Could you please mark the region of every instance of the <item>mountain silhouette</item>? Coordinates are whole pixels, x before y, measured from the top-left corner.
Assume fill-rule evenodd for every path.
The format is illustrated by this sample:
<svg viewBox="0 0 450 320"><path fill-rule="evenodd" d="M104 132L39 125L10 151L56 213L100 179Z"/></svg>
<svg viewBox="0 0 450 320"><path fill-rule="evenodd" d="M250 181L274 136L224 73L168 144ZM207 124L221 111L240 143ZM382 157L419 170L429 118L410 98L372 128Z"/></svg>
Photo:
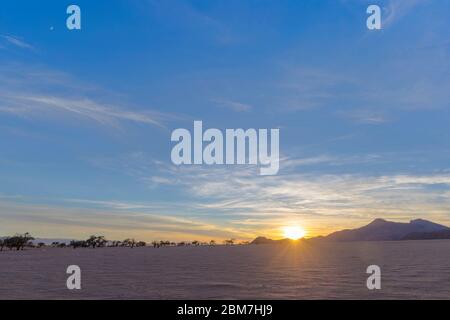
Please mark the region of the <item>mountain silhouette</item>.
<svg viewBox="0 0 450 320"><path fill-rule="evenodd" d="M420 233L420 232L415 233L411 233L402 238L402 240L425 240L446 239L450 239L450 230L446 229L444 230L437 231L431 232L424 232Z"/></svg>
<svg viewBox="0 0 450 320"><path fill-rule="evenodd" d="M335 242L354 241L384 241L407 240L420 240L443 239L450 239L450 228L427 220L421 219L412 220L408 223L393 222L378 218L367 225L356 229L348 229L334 232L326 236L321 236L308 239L303 241L331 241ZM257 237L250 244L281 244L290 243L293 241L288 239L274 240L263 237Z"/></svg>
<svg viewBox="0 0 450 320"><path fill-rule="evenodd" d="M389 221L382 219L376 219L367 225L360 228L334 232L324 238L324 240L333 241L375 241L398 240L406 240L409 236L414 234L416 239L421 239L425 234L446 231L450 232L450 228L443 225L438 224L422 219L413 220L408 223L402 223Z"/></svg>

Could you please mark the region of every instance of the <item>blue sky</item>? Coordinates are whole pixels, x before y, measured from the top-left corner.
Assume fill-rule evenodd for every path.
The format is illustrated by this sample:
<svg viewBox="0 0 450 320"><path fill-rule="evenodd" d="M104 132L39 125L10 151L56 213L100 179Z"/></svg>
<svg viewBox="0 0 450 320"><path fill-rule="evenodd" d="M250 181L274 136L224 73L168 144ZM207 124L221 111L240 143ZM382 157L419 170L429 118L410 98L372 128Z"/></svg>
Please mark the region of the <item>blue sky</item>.
<svg viewBox="0 0 450 320"><path fill-rule="evenodd" d="M185 240L223 238L250 239L256 235L279 236L281 226L299 224L311 235L322 234L341 228L361 225L377 217L403 221L419 217L450 224L450 109L450 24L448 17L450 3L430 0L340 1L177 1L75 1L81 8L82 30L70 31L65 26L67 2L47 0L36 2L18 0L1 3L0 15L0 234L29 231L38 236L80 238L98 232L112 238L136 236L145 240L162 239ZM261 177L253 166L172 166L170 133L176 128L192 128L194 120L202 120L205 128L280 128L280 171L277 176ZM382 9L382 31L369 31L366 26L368 4L378 4Z"/></svg>

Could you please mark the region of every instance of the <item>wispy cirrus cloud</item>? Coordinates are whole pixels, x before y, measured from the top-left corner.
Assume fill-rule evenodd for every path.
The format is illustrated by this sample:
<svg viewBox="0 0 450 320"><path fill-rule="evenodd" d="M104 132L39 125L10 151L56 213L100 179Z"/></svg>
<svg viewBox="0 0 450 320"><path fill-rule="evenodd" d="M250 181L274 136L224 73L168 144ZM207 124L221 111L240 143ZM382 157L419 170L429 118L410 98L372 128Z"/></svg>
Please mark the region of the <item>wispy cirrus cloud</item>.
<svg viewBox="0 0 450 320"><path fill-rule="evenodd" d="M109 239L123 239L131 237L147 241L158 240L190 241L195 240L209 241L211 239L223 239L231 236L237 238L243 235L236 227L230 226L226 227L206 219L188 218L178 215L163 213L147 208L140 210L130 204L126 207L117 208L115 203L111 206L104 201L102 208L90 208L91 203L79 199L78 206L72 207L31 203L15 202L11 200L1 200L0 205L1 218L0 234L9 234L14 233L18 230L34 230L33 235L43 237L50 234L54 237L80 239L86 238L91 234L101 233Z"/></svg>
<svg viewBox="0 0 450 320"><path fill-rule="evenodd" d="M64 113L68 113L96 121L101 124L108 125L116 125L121 121L127 121L153 125L161 126L161 123L157 117L152 115L148 112L137 112L129 111L119 107L102 103L86 97L66 97L50 95L6 95L0 96L0 104L3 97L3 106L0 106L0 112L6 112L18 115L38 115L49 110L50 113L59 111Z"/></svg>
<svg viewBox="0 0 450 320"><path fill-rule="evenodd" d="M155 187L169 187L172 193L177 195L177 201L160 201L136 202L117 199L64 199L65 205L60 207L50 206L40 209L35 204L33 213L21 204L21 208L2 212L20 212L16 215L2 214L2 219L7 219L9 228L22 223L44 224L47 228L57 228L82 233L103 232L109 236L124 235L147 239L163 238L174 239L204 239L208 237L247 239L260 235L278 235L276 231L286 224L299 223L308 229L309 235L326 234L335 230L364 224L377 217L401 221L421 217L444 223L450 223L450 176L448 172L372 174L356 173L331 173L298 171L299 168L316 165L343 166L359 165L363 163L376 163L383 160L381 155L342 156L322 155L304 158L285 158L278 176L262 177L256 174L256 168L249 166L174 166L165 162L153 161L144 154L139 153L109 163L108 169L128 173L142 183L148 183ZM63 216L56 215L59 209ZM100 165L104 168L104 160Z"/></svg>
<svg viewBox="0 0 450 320"><path fill-rule="evenodd" d="M103 94L101 89L82 85L75 79L66 74L49 70L37 70L33 68L27 69L24 65L2 66L4 71L0 77L0 113L6 113L23 117L45 117L50 118L58 116L78 117L84 119L94 121L103 125L116 127L125 122L164 127L164 120L171 119L175 116L147 109L139 110L113 102L109 102L110 98Z"/></svg>
<svg viewBox="0 0 450 320"><path fill-rule="evenodd" d="M213 102L224 108L237 112L248 112L252 110L253 108L254 107L249 104L248 104L240 102L228 100L218 99L216 99L211 102Z"/></svg>
<svg viewBox="0 0 450 320"><path fill-rule="evenodd" d="M248 220L257 221L277 220L286 223L295 220L302 220L304 224L313 225L317 228L323 228L322 233L330 232L333 223L348 226L362 224L358 221L367 221L379 217L397 220L406 220L416 217L424 217L446 223L450 221L448 214L450 210L450 177L447 173L435 174L408 174L376 175L370 176L359 174L308 174L294 173L271 177L258 177L244 171L238 173L236 168L229 171L212 173L210 169L197 168L195 174L192 170L178 182L189 181L183 187L197 199L200 208L211 210L215 210L216 214L224 214L231 221L237 225Z"/></svg>
<svg viewBox="0 0 450 320"><path fill-rule="evenodd" d="M356 123L372 125L380 125L401 119L401 113L424 110L441 110L449 107L450 91L446 89L450 86L448 55L448 50L439 48L431 48L426 50L410 50L407 55L400 58L394 55L381 64L379 68L372 71L372 77L359 70L327 70L297 67L295 63L291 64L277 81L278 94L271 104L282 106L280 110L287 112L309 111L315 109L326 110L340 118L344 118ZM419 62L424 59L428 60L426 67Z"/></svg>
<svg viewBox="0 0 450 320"><path fill-rule="evenodd" d="M212 39L216 43L222 45L227 45L235 42L237 38L236 34L232 33L228 25L222 22L210 14L203 12L193 4L183 1L172 1L171 4L153 0L148 0L148 3L151 7L151 12L156 15L157 18L161 18L161 22L165 25L175 26L184 32L194 31L196 35L201 34Z"/></svg>
<svg viewBox="0 0 450 320"><path fill-rule="evenodd" d="M389 121L388 117L381 111L377 110L365 109L362 108L348 111L342 111L338 112L338 114L357 123L366 124L378 125L383 124Z"/></svg>
<svg viewBox="0 0 450 320"><path fill-rule="evenodd" d="M0 37L4 39L7 43L19 48L24 49L35 51L35 47L28 43L24 40L16 36L8 35L0 35Z"/></svg>
<svg viewBox="0 0 450 320"><path fill-rule="evenodd" d="M172 203L158 203L163 209L188 212L194 216L209 215L221 220L224 225L231 224L246 234L274 234L276 228L297 220L310 229L310 234L324 234L341 228L364 224L372 219L380 217L402 221L417 217L425 218L446 223L450 223L450 176L448 172L410 173L398 173L370 174L346 172L348 168L374 165L385 162L398 161L398 155L392 156L375 154L342 156L330 155L321 155L303 158L286 158L281 160L280 174L276 176L264 177L256 175L256 168L249 166L175 166L162 162L152 162L142 154L140 156L121 160L124 166L120 167L120 162L115 162L115 170L126 170L142 183L154 183L153 187L168 187L179 195L183 195L177 202L176 208ZM335 172L325 173L325 167L342 168ZM309 171L307 167L320 165L321 170Z"/></svg>
<svg viewBox="0 0 450 320"><path fill-rule="evenodd" d="M400 0L390 0L385 8L385 14L382 21L382 25L383 29L388 28L401 19L409 14L415 8L421 4L425 4L429 0L406 0L408 1Z"/></svg>

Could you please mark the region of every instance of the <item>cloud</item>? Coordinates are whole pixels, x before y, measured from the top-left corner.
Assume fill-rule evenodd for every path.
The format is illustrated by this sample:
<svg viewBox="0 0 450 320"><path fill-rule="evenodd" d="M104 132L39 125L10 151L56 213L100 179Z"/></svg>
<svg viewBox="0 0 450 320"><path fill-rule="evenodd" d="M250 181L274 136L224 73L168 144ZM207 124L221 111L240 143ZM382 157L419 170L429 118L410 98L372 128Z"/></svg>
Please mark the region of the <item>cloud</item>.
<svg viewBox="0 0 450 320"><path fill-rule="evenodd" d="M415 217L422 217L449 222L448 213L450 209L450 174L398 174L375 176L369 176L361 174L303 174L290 171L277 176L263 177L255 175L250 167L234 166L218 168L190 167L175 168L173 174L177 176L178 186L192 196L192 206L219 216L236 225L248 219L255 221L288 221L296 219L318 223L324 219L330 222L353 225L359 221L382 217L390 219L409 219ZM320 162L328 160L317 158Z"/></svg>
<svg viewBox="0 0 450 320"><path fill-rule="evenodd" d="M228 45L236 42L237 38L236 34L232 33L229 26L223 23L218 19L204 12L192 4L185 1L172 1L168 3L160 1L150 0L148 2L151 6L150 12L156 16L156 18L161 18L160 22L164 25L169 25L172 27L180 28L181 32L191 32L195 33L195 37L202 35L213 40L216 43L220 45Z"/></svg>
<svg viewBox="0 0 450 320"><path fill-rule="evenodd" d="M43 111L51 109L64 112L71 113L90 119L105 125L116 125L118 121L127 121L154 125L161 126L161 123L154 117L147 113L128 111L115 106L103 104L88 98L76 98L40 95L34 96L27 96L15 95L11 97L5 96L7 100L13 101L14 107L0 107L0 111L13 113L18 115L34 113L38 114Z"/></svg>
<svg viewBox="0 0 450 320"><path fill-rule="evenodd" d="M0 35L0 37L6 40L7 42L8 43L13 45L22 49L35 50L35 49L32 45L17 37L8 35Z"/></svg>
<svg viewBox="0 0 450 320"><path fill-rule="evenodd" d="M399 155L380 155L376 154L356 155L322 155L303 158L286 157L280 160L280 174L272 177L265 177L257 176L257 167L244 165L234 166L176 166L162 162L154 161L142 154L134 154L108 163L110 169L128 173L143 182L149 181L172 186L174 190L183 191L191 196L192 203L200 207L211 206L216 208L221 206L234 208L260 209L277 211L295 207L295 203L301 202L318 205L327 203L326 199L346 199L348 203L357 206L359 200L367 199L367 195L375 190L382 191L423 189L439 184L450 185L449 174L409 175L394 174L390 175L372 176L361 174L350 174L345 172L329 174L322 173L324 166L342 167L347 168L362 164L373 165L399 159ZM322 169L309 174L299 171L299 167L309 166L320 165ZM360 207L367 209L375 208L368 202ZM433 191L440 195L441 190L427 190L429 196L433 195ZM106 161L101 161L102 167ZM273 200L272 205L267 204Z"/></svg>
<svg viewBox="0 0 450 320"><path fill-rule="evenodd" d="M253 107L251 105L239 102L238 102L227 100L226 100L217 99L212 101L218 104L222 107L229 109L236 112L247 112L251 111Z"/></svg>
<svg viewBox="0 0 450 320"><path fill-rule="evenodd" d="M382 19L382 28L384 29L388 28L401 19L407 15L415 8L419 5L427 2L427 0L406 0L408 1L400 0L390 0L385 8L385 15Z"/></svg>
<svg viewBox="0 0 450 320"><path fill-rule="evenodd" d="M326 155L321 155L309 157L296 157L287 157L280 160L281 168L285 173L290 172L304 166L318 165L327 166L340 166L362 164L375 163L381 160L381 156L376 154L356 155L328 155L324 154Z"/></svg>
<svg viewBox="0 0 450 320"><path fill-rule="evenodd" d="M145 157L142 153L139 157L125 158L115 164L115 170L127 170L142 182L151 181L170 186L172 191L184 195L176 204L195 214L207 213L213 216L221 217L228 222L238 224L242 218L252 216L261 219L290 219L300 216L304 219L312 220L330 217L340 221L342 217L348 218L347 222L377 217L396 218L420 216L442 218L450 208L450 177L449 173L411 174L400 174L370 175L362 173L324 173L322 169L313 173L299 172L299 167L318 165L323 166L343 166L347 168L363 164L368 165L388 161L380 155L375 154L342 156L324 155L306 158L285 158L281 160L280 174L276 176L264 177L257 175L257 168L253 166L176 166L160 162L142 161ZM398 160L398 155L392 158ZM167 203L168 209L172 205Z"/></svg>
<svg viewBox="0 0 450 320"><path fill-rule="evenodd" d="M165 177L159 176L152 176L147 180L156 185L170 185L174 184L175 181L176 180Z"/></svg>
<svg viewBox="0 0 450 320"><path fill-rule="evenodd" d="M378 66L372 68L369 77L365 70L340 70L336 69L308 68L299 67L294 63L288 64L282 76L276 79L277 93L270 98L269 104L278 106L285 112L294 112L321 109L325 111L324 115L333 114L337 116L346 118L360 124L381 125L393 121L402 121L402 113L413 111L445 109L449 107L450 95L448 88L450 84L448 50L430 48L425 50L421 49L411 49L399 58L395 55L391 56Z"/></svg>
<svg viewBox="0 0 450 320"><path fill-rule="evenodd" d="M315 68L300 66L295 63L292 64L284 62L282 70L283 75L277 82L276 86L282 93L279 101L272 102L277 105L282 105L286 109L292 111L304 110L322 107L335 104L339 101L354 93L353 90L357 84L357 79L351 76L342 74L321 68Z"/></svg>
<svg viewBox="0 0 450 320"><path fill-rule="evenodd" d="M154 204L147 204L135 203L119 201L103 201L99 200L77 199L66 199L63 201L70 203L89 205L95 207L101 208L105 208L117 210L130 210L151 209L161 209L161 206Z"/></svg>
<svg viewBox="0 0 450 320"><path fill-rule="evenodd" d="M173 117L170 115L150 110L137 111L114 103L108 102L113 94L103 94L104 90L79 84L77 80L64 73L45 70L27 69L24 65L3 66L0 78L0 112L25 117L40 117L44 116L50 118L57 116L64 116L84 118L105 125L116 127L125 122L164 127L163 121Z"/></svg>
<svg viewBox="0 0 450 320"><path fill-rule="evenodd" d="M144 154L130 159L123 159L116 164L115 170L128 169L140 182L156 184L156 187L169 185L171 192L178 201L134 202L111 199L65 199L61 205L24 204L24 199L9 197L0 202L0 216L9 229L20 226L29 230L48 230L54 236L63 237L62 231L85 236L91 233L104 233L109 237L133 236L144 239L170 239L181 240L215 238L226 238L249 239L258 235L276 235L281 226L297 222L306 227L310 235L325 234L339 229L358 226L378 217L401 221L406 221L413 218L425 218L446 224L450 223L450 176L448 172L422 174L406 173L385 175L304 173L297 171L298 167L319 164L335 165L379 161L378 155L340 157L332 156L319 156L301 159L286 158L278 176L259 176L253 166L176 166L156 161L140 166Z"/></svg>
<svg viewBox="0 0 450 320"><path fill-rule="evenodd" d="M83 207L66 207L54 205L44 205L32 203L20 203L9 201L0 201L0 216L2 220L2 225L0 230L2 234L13 234L24 230L32 232L34 236L45 237L71 238L80 239L86 238L91 234L103 234L109 239L123 239L131 237L145 241L160 240L173 240L177 241L186 240L191 241L196 240L208 241L213 238L223 239L240 235L235 228L222 226L195 218L190 219L165 213L159 213L148 210L141 211L118 209L114 206L106 209Z"/></svg>
<svg viewBox="0 0 450 320"><path fill-rule="evenodd" d="M387 123L388 119L384 113L376 110L365 109L361 108L362 109L354 109L356 110L337 112L341 115L357 123L377 125Z"/></svg>

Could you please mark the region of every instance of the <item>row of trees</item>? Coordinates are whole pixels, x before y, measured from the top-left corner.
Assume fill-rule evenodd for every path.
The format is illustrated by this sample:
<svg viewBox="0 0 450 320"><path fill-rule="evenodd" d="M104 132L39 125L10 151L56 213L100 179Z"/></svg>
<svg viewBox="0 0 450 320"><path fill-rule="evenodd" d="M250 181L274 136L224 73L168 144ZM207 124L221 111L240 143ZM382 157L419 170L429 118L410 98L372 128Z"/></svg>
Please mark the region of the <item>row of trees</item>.
<svg viewBox="0 0 450 320"><path fill-rule="evenodd" d="M146 242L141 241L137 241L129 238L122 241L110 241L106 240L104 236L99 236L91 235L87 240L81 241L76 241L74 240L70 242L70 246L74 248L83 247L92 247L92 248L109 246L107 247L130 247L130 248L146 246Z"/></svg>
<svg viewBox="0 0 450 320"><path fill-rule="evenodd" d="M134 239L126 239L122 241L111 241L105 240L104 236L92 236L88 239L83 241L76 241L74 240L70 242L69 246L74 248L83 247L90 247L94 248L99 247L130 247L130 248L147 246L147 243L143 241L137 241ZM218 245L214 239L209 242L202 242L198 241L186 242L182 242L158 241L154 241L150 244L155 248L179 246L211 246ZM234 245L234 239L224 240L222 244L229 245ZM52 246L57 247L62 247L66 244L55 242L57 243L52 243ZM248 244L248 242L243 242L239 244Z"/></svg>
<svg viewBox="0 0 450 320"><path fill-rule="evenodd" d="M30 245L30 242L35 239L28 233L24 233L26 234L17 234L11 237L7 237L2 239L0 239L0 251L3 251L4 247L10 250L16 249L14 250L23 250L25 246Z"/></svg>
<svg viewBox="0 0 450 320"><path fill-rule="evenodd" d="M217 245L217 243L214 239L209 242L202 242L195 240L196 241L188 242L178 242L178 243L166 241L153 241L152 243L153 247L160 248L158 247L173 246L213 246ZM234 245L235 243L235 239L228 239L223 241L224 246L225 245ZM250 242L246 241L245 242L238 243L244 245L249 243Z"/></svg>
<svg viewBox="0 0 450 320"><path fill-rule="evenodd" d="M92 235L88 239L79 241L73 240L68 244L61 242L52 242L51 247L61 248L69 246L75 249L78 248L86 248L111 247L128 247L132 248L137 247L144 247L148 244L143 241L137 241L132 238L128 238L122 241L109 241L103 236ZM31 247L37 247L39 248L47 246L45 243L41 242L36 245L32 243L33 237L28 233L23 234L17 234L11 237L0 239L0 251L3 251L4 248L20 250L23 250L26 246ZM159 248L169 246L214 246L217 244L215 240L211 240L209 243L207 242L194 241L190 242L178 242L178 243L167 241L154 241L150 244L155 248ZM223 245L235 245L235 239L228 239L223 241ZM248 242L244 242L240 244L248 244Z"/></svg>

